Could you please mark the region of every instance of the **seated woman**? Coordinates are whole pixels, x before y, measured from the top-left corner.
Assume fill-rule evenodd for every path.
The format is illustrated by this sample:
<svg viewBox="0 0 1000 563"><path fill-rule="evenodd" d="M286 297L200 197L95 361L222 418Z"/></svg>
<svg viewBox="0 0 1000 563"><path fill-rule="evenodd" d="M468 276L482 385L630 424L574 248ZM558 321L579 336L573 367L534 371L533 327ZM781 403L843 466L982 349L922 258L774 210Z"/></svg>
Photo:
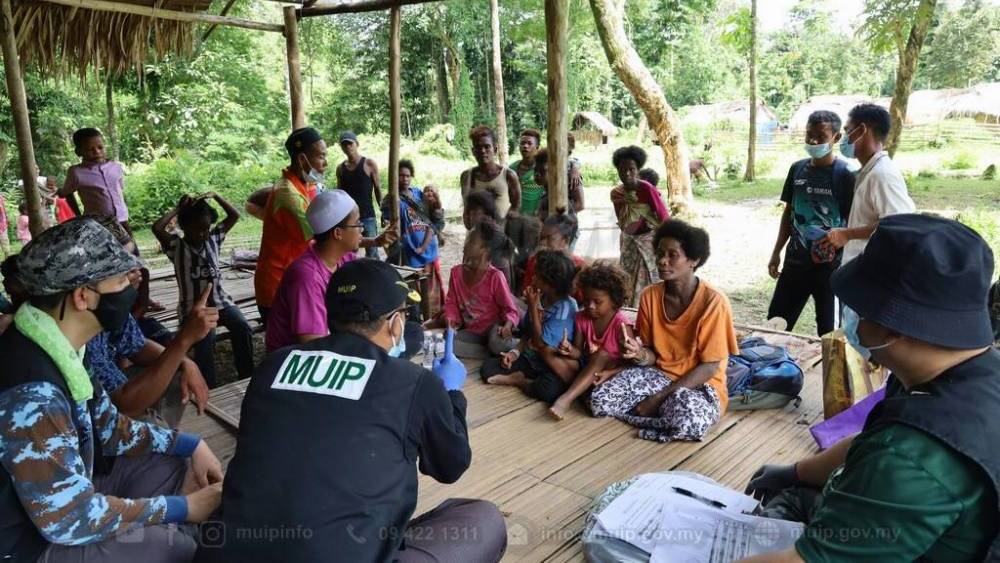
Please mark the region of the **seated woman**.
<svg viewBox="0 0 1000 563"><path fill-rule="evenodd" d="M594 416L613 416L640 428L640 438L665 442L676 440L700 440L720 418L727 406L726 368L729 356L738 352L730 304L726 296L695 275L708 258L710 249L708 232L679 220L664 221L656 230L653 240L661 282L646 288L641 294L635 330L638 337L622 336L622 358L634 365L595 388L591 396L590 405Z"/></svg>
<svg viewBox="0 0 1000 563"><path fill-rule="evenodd" d="M520 324L520 341L517 347L498 358L486 360L480 370L483 380L490 384L516 386L530 396L548 403L555 401L566 389L576 372L575 362L572 370L566 367L566 359L559 356L557 349L574 339L574 320L578 309L576 301L570 296L576 272L576 266L565 253L553 250L542 250L537 253L537 275L525 292L528 309Z"/></svg>
<svg viewBox="0 0 1000 563"><path fill-rule="evenodd" d="M623 331L631 337L628 318L621 309L630 297L629 279L626 273L616 264L609 261L599 261L580 272L577 282L584 296L580 303L580 310L576 316L573 342L563 341L557 349L560 358L570 369L572 384L553 404L548 413L556 420L561 420L576 398L583 396L587 391L621 372L624 366L621 357L621 339Z"/></svg>
<svg viewBox="0 0 1000 563"><path fill-rule="evenodd" d="M452 268L443 317L425 323L424 328L442 328L446 326L455 329L454 352L457 357L482 359L509 351L518 343L513 336L513 330L520 317L508 284L499 270L490 263L490 248L496 243L496 237L503 235L484 222L468 233L463 252L463 262Z"/></svg>

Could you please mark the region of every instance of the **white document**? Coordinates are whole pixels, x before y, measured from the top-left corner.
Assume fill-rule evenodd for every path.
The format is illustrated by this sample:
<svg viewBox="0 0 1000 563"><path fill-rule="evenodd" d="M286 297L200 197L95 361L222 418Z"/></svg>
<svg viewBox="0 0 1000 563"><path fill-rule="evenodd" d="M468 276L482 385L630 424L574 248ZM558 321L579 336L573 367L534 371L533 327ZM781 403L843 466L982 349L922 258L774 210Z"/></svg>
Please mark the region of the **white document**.
<svg viewBox="0 0 1000 563"><path fill-rule="evenodd" d="M700 507L711 508L712 512L739 514L753 511L758 503L753 498L721 486L704 478L674 473L660 474L646 474L639 476L635 482L598 515L598 523L605 535L625 541L649 553L653 553L655 547L668 536L675 536L672 527L663 528L665 513L675 513L678 507Z"/></svg>
<svg viewBox="0 0 1000 563"><path fill-rule="evenodd" d="M805 528L801 523L766 518L743 514L736 514L711 507L688 498L669 504L662 513L660 540L652 550L651 563L689 563L694 562L725 563L760 554L784 550L792 547Z"/></svg>

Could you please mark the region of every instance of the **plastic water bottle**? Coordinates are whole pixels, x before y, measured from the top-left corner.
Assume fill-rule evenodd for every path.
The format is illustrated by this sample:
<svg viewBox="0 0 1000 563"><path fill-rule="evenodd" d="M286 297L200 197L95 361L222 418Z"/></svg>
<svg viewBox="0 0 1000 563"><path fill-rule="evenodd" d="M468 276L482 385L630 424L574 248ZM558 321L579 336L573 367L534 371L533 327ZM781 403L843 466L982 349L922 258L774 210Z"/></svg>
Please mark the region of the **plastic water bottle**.
<svg viewBox="0 0 1000 563"><path fill-rule="evenodd" d="M434 358L444 358L445 348L444 335L441 333L437 333L434 337Z"/></svg>
<svg viewBox="0 0 1000 563"><path fill-rule="evenodd" d="M422 366L426 369L432 369L434 357L434 348L435 344L433 336L429 333L425 333L422 352Z"/></svg>

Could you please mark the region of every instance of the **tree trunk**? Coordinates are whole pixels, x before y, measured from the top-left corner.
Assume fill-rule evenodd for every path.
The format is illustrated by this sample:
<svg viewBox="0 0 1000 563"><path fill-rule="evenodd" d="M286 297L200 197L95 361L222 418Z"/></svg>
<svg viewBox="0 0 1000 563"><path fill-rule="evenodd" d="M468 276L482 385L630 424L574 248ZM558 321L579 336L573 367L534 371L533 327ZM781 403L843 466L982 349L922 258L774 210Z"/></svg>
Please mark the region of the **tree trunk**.
<svg viewBox="0 0 1000 563"><path fill-rule="evenodd" d="M497 142L501 165L506 165L509 151L505 105L505 95L502 72L499 7L499 0L490 0L492 31L492 48L493 52L492 63L493 82L495 103L495 109L497 120L496 129L498 137Z"/></svg>
<svg viewBox="0 0 1000 563"><path fill-rule="evenodd" d="M445 61L445 50L442 48L441 56L437 58L437 62L435 70L437 89L436 87L438 105L441 113L439 123L447 123L451 108L450 103L448 77Z"/></svg>
<svg viewBox="0 0 1000 563"><path fill-rule="evenodd" d="M306 118L302 93L300 56L299 51L299 36L297 16L294 6L287 6L283 8L284 26L284 33L286 40L286 53L290 102L290 117L293 131L306 126Z"/></svg>
<svg viewBox="0 0 1000 563"><path fill-rule="evenodd" d="M567 100L568 90L566 72L569 0L545 0L547 80L547 139L548 161L547 177L549 210L557 212L568 208L568 145Z"/></svg>
<svg viewBox="0 0 1000 563"><path fill-rule="evenodd" d="M112 156L115 161L120 161L120 147L117 135L116 122L113 93L113 75L109 72L106 78L105 90L107 121L107 132L112 150Z"/></svg>
<svg viewBox="0 0 1000 563"><path fill-rule="evenodd" d="M689 156L677 115L666 100L662 90L642 61L628 37L624 27L624 0L589 0L606 56L612 69L629 91L648 119L649 125L659 142L664 155L666 177L671 206L677 211L682 211L693 203L688 164Z"/></svg>
<svg viewBox="0 0 1000 563"><path fill-rule="evenodd" d="M890 156L894 155L899 146L901 134L905 121L909 97L913 88L913 81L922 47L932 20L937 0L921 0L914 16L913 24L906 45L899 53L899 61L893 95L889 111L891 118L891 125L889 134L885 144L885 149Z"/></svg>
<svg viewBox="0 0 1000 563"><path fill-rule="evenodd" d="M389 66L390 136L388 174L388 186L390 221L395 226L397 235L400 235L398 166L400 152L401 118L401 7L395 6L390 11ZM402 260L402 252L399 259Z"/></svg>
<svg viewBox="0 0 1000 563"><path fill-rule="evenodd" d="M745 182L752 182L755 178L755 149L757 133L757 95L756 72L757 26L757 0L751 0L750 40L749 57L750 104L749 113L750 120L749 127L748 150L745 174L743 178Z"/></svg>

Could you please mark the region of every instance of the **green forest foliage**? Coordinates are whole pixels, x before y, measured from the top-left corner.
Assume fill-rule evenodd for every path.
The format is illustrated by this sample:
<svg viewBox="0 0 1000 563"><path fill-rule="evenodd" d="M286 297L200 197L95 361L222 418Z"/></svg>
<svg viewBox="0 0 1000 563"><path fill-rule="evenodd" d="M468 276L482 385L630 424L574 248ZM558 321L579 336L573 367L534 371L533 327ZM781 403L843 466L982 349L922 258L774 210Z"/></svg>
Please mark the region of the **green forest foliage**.
<svg viewBox="0 0 1000 563"><path fill-rule="evenodd" d="M219 27L189 60L173 58L147 65L142 71L115 78L112 84L119 157L128 167L128 197L138 219L149 220L173 203L182 192L209 188L239 198L273 178L285 161L280 146L289 129L283 38L277 34ZM468 155L467 129L476 122L495 126L488 0L450 0L404 8L403 24L403 133L427 152L444 158ZM741 11L748 3L737 0L628 0L627 12L632 40L674 107L746 97L748 63L740 48ZM834 23L835 0L810 0L795 5L786 25L761 37L758 65L760 97L786 119L798 104L815 94L890 94L894 77L896 56L862 33L848 33ZM343 128L370 135L388 133L388 15L380 12L306 19L300 24L304 91L311 124L333 138ZM956 87L1000 79L1000 8L968 0L952 9L938 9L915 83L916 88ZM88 125L108 131L104 77L96 72L86 81L45 77L29 65L26 80L37 158L43 174L64 177L66 168L77 160L69 140L74 129ZM546 112L546 71L543 3L537 0L501 0L502 44L509 138L514 143L521 128L544 126ZM624 128L634 127L642 114L608 66L587 0L571 0L569 67L569 111L597 110ZM0 96L0 180L9 188L18 174L9 99ZM241 2L235 15L278 23L281 15L272 2ZM908 0L870 0L890 4Z"/></svg>

